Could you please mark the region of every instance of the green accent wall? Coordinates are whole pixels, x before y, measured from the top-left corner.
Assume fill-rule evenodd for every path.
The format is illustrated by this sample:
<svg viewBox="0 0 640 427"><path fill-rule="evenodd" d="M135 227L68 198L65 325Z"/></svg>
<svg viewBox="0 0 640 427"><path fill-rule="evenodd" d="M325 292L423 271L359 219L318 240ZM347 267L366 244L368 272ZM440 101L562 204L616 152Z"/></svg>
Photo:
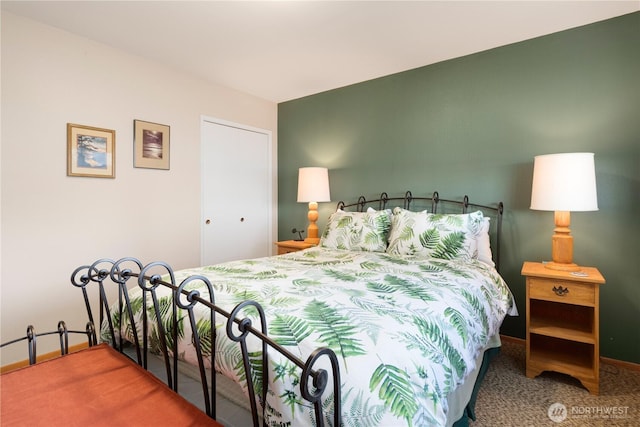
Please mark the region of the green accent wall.
<svg viewBox="0 0 640 427"><path fill-rule="evenodd" d="M328 166L333 202L320 204L320 230L339 200L355 201L360 194L371 200L384 191L395 197L410 189L414 195L429 196L436 189L442 198L461 199L465 194L481 205L503 200L506 209L503 223L502 273L517 299L520 317L505 319L503 334L525 338L525 282L519 273L524 260L549 260L554 213L529 210L534 155L562 152L595 152L599 212L573 212L571 226L574 239L574 259L578 264L598 267L608 281L601 289L601 355L640 364L640 12L337 89L280 104L278 108L278 146L279 240L292 238L291 228L306 228L306 204L296 203L297 169L304 166Z"/></svg>

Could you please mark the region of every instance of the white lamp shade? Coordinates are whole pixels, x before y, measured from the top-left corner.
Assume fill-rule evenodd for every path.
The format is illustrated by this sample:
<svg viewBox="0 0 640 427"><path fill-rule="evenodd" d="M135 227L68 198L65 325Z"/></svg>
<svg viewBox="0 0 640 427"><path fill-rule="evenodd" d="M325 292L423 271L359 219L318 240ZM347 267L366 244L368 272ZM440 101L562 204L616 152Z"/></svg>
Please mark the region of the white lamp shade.
<svg viewBox="0 0 640 427"><path fill-rule="evenodd" d="M330 192L328 174L328 169L320 167L304 167L299 169L298 184L298 189L297 202L326 202L330 201Z"/></svg>
<svg viewBox="0 0 640 427"><path fill-rule="evenodd" d="M598 210L594 160L594 153L564 153L535 156L534 165L531 204L530 208L535 210L554 211L593 211Z"/></svg>

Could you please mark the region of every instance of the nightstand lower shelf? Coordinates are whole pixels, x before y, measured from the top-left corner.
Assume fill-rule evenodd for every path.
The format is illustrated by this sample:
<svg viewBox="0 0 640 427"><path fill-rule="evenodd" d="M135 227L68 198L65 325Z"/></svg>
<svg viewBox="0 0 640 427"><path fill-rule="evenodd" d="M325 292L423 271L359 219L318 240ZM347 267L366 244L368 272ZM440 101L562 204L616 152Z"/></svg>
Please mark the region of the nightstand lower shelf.
<svg viewBox="0 0 640 427"><path fill-rule="evenodd" d="M592 332L586 329L582 330L575 328L560 327L552 323L538 320L531 321L529 329L531 334L536 334L568 340L571 340L593 345L595 341Z"/></svg>
<svg viewBox="0 0 640 427"><path fill-rule="evenodd" d="M567 374L579 380L591 393L598 394L599 384L598 375L594 374L595 365L593 345L565 340L531 333L530 337L531 347L526 366L526 374L527 378L533 378L545 371L552 371Z"/></svg>

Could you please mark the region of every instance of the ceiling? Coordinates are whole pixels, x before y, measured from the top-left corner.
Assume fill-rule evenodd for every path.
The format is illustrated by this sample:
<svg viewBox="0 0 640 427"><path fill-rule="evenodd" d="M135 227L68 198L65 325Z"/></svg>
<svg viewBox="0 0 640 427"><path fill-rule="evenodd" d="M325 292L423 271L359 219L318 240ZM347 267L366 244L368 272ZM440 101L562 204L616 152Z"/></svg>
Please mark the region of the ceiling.
<svg viewBox="0 0 640 427"><path fill-rule="evenodd" d="M0 2L3 12L9 11L100 42L118 49L153 60L202 78L275 102L285 101L559 31L640 10L640 1L327 1L4 1Z"/></svg>

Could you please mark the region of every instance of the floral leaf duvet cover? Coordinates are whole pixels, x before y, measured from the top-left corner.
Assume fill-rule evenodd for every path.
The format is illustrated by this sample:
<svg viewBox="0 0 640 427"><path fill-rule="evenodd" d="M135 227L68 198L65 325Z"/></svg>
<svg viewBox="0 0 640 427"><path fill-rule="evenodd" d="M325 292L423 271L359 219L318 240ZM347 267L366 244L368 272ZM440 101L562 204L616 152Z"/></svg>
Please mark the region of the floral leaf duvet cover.
<svg viewBox="0 0 640 427"><path fill-rule="evenodd" d="M328 347L335 351L340 363L343 426L421 426L446 425L448 414L447 396L461 384L475 367L475 362L490 338L497 333L506 314L517 315L514 299L508 287L493 267L478 261L454 261L393 256L383 252L350 251L312 248L280 256L231 262L175 272L177 283L192 275L205 275L213 286L216 304L230 312L235 305L248 299L256 301L264 308L270 337L304 360L317 347ZM302 404L298 389L299 380L288 361L275 353L269 354L270 368L267 399L264 403L264 419L268 426L311 426L310 409ZM216 316L217 344L216 369L242 385L246 382L239 348L224 334L223 316ZM190 333L179 326L179 357L188 362L195 362ZM207 308L197 326L202 331L210 330ZM142 307L134 301L142 299L138 287L130 290L133 307ZM120 331L125 337L131 333L124 320ZM253 357L259 358L259 346L255 345ZM208 292L204 286L200 291L203 298ZM254 378L258 391L260 378Z"/></svg>

